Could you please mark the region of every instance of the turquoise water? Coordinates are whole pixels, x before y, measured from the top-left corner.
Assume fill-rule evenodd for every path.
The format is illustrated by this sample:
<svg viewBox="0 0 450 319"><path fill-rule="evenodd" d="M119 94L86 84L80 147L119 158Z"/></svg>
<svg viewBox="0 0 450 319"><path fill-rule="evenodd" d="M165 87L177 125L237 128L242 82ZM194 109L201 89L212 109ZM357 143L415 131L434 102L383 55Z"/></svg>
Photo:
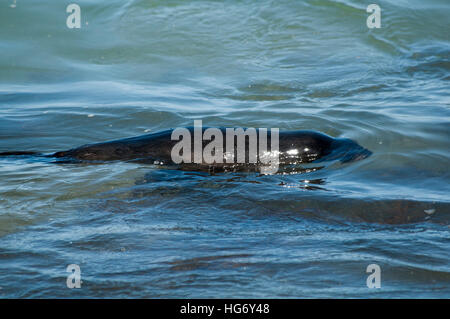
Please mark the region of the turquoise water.
<svg viewBox="0 0 450 319"><path fill-rule="evenodd" d="M66 1L0 0L0 151L21 150L47 152L63 150L83 144L151 133L165 129L192 125L196 118L208 126L276 127L282 130L312 129L337 137L351 138L374 153L368 158L354 163L334 164L318 171L292 175L220 174L215 175L163 169L149 165L114 163L99 165L54 165L36 158L0 158L0 297L245 297L355 297L370 298L429 297L448 298L450 294L450 111L449 104L450 57L449 26L450 4L446 1L380 1L382 28L369 30L366 25L368 1L275 1L77 1L81 8L81 29L69 29L66 25ZM368 289L366 267L373 262L381 267L381 289ZM68 289L66 266L77 263L81 269L81 289Z"/></svg>

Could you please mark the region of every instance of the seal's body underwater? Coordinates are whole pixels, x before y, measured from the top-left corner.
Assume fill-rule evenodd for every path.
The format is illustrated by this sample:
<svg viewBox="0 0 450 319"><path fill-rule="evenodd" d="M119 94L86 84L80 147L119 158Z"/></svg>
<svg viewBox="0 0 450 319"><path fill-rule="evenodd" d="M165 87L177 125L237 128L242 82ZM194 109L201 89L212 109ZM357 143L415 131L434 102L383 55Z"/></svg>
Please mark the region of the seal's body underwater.
<svg viewBox="0 0 450 319"><path fill-rule="evenodd" d="M141 136L85 145L79 147L42 156L50 158L56 158L58 163L125 161L135 161L149 163L155 163L167 165L179 165L172 161L172 150L179 140L172 140L173 129ZM336 160L343 162L358 160L368 157L371 152L350 139L340 138L334 138L319 132L298 130L279 132L278 149L279 166ZM184 163L179 167L195 170L211 169L226 170L239 170L257 167L261 162L249 163L249 138L245 138L245 163L211 163L204 162L188 164ZM38 155L32 152L3 152L0 156L15 155ZM267 150L271 150L271 132L267 131ZM203 149L210 141L202 140ZM194 127L186 129L194 135ZM224 137L223 142L223 150L226 150L226 142ZM234 143L234 155L237 151L237 143ZM218 129L226 136L225 128ZM257 128L256 133L258 137L262 133ZM203 128L202 133L208 128ZM192 147L192 155L194 150Z"/></svg>

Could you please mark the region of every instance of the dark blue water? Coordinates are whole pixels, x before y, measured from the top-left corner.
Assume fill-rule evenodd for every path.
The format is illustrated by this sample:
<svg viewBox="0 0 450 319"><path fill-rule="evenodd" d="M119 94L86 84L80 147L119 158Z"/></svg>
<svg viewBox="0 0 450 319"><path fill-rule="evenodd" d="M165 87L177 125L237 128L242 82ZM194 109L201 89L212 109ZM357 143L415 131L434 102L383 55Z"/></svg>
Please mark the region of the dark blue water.
<svg viewBox="0 0 450 319"><path fill-rule="evenodd" d="M450 100L449 96L450 62L449 22L450 8L448 1L380 1L382 28L370 30L366 24L368 2L344 1L138 1L77 1L81 8L81 29L69 29L66 25L66 2L2 0L0 9L0 151L22 150L48 152L63 150L84 144L151 133L165 129L193 125L194 119L201 119L206 126L279 128L283 130L311 129L337 137L351 138L374 153L369 158L353 163L333 163L321 170L292 174L261 175L254 173L211 174L172 170L145 164L113 163L101 165L56 165L35 157L0 158L0 297L245 297L261 298L276 297L448 298L450 294ZM68 264L78 264L81 269L81 289L69 289L66 285ZM366 284L368 264L378 264L381 269L381 289L369 289Z"/></svg>

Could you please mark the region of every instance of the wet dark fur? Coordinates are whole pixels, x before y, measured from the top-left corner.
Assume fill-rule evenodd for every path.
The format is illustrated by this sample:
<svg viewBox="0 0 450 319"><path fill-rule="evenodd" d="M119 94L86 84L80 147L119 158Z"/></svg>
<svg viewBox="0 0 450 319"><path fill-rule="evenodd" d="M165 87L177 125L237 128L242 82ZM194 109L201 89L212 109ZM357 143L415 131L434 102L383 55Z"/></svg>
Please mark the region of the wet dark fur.
<svg viewBox="0 0 450 319"><path fill-rule="evenodd" d="M67 150L41 156L56 158L56 162L63 163L119 161L136 161L154 164L174 165L171 158L171 152L174 145L180 141L171 140L172 129L161 132L135 137L100 143L90 144ZM370 156L371 152L350 139L334 138L319 132L309 131L287 131L279 133L279 166L334 160L345 162L363 159ZM259 163L254 164L248 163L248 138L246 138L246 163L242 164L221 163L181 164L182 168L195 170L207 168L224 169L230 168L238 170L258 167ZM21 156L38 155L38 153L28 152L3 152L0 156ZM270 150L270 129L267 135L267 149ZM221 128L224 138L224 151L225 149L225 129ZM207 144L211 141L203 141L203 147ZM190 131L193 140L193 130L191 126Z"/></svg>

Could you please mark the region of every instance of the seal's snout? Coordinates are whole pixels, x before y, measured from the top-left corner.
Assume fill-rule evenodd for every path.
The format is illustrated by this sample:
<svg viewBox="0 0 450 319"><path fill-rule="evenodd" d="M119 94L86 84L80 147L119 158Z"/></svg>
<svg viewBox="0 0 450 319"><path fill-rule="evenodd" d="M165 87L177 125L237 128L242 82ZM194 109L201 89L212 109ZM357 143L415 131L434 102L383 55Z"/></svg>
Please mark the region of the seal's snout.
<svg viewBox="0 0 450 319"><path fill-rule="evenodd" d="M372 155L373 153L373 152L367 149L363 149L363 150L360 154L356 159L357 160L365 159L366 158Z"/></svg>
<svg viewBox="0 0 450 319"><path fill-rule="evenodd" d="M339 155L341 163L344 163L362 160L372 155L371 151L361 146L357 143L352 140L348 139L340 139L337 146L336 151Z"/></svg>
<svg viewBox="0 0 450 319"><path fill-rule="evenodd" d="M354 161L358 161L366 158L373 154L372 153L370 150L361 147L361 150L360 150L349 156L349 158L346 162Z"/></svg>

